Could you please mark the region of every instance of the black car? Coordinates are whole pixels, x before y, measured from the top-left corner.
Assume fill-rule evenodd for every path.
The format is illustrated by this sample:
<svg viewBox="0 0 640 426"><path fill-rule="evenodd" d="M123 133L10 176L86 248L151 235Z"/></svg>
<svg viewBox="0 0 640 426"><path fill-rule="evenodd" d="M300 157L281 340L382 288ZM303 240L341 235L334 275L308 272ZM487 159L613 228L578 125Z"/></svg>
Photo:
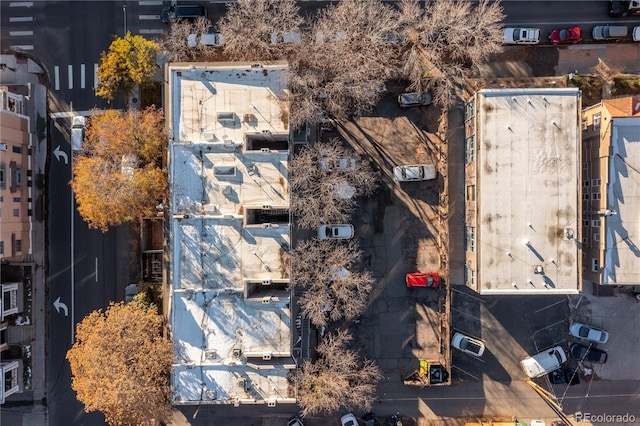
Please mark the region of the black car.
<svg viewBox="0 0 640 426"><path fill-rule="evenodd" d="M606 362L608 356L606 352L595 348L589 348L585 346L577 344L572 345L570 350L571 356L579 360L587 361L602 364Z"/></svg>
<svg viewBox="0 0 640 426"><path fill-rule="evenodd" d="M609 5L609 15L612 17L624 17L634 15L640 15L640 1L636 0L610 0Z"/></svg>

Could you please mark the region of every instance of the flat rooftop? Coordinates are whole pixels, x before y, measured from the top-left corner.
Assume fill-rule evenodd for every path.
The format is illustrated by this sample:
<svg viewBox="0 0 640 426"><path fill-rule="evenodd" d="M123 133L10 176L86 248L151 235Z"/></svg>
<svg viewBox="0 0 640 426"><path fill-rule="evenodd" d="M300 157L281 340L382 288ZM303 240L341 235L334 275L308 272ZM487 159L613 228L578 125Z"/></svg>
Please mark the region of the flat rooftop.
<svg viewBox="0 0 640 426"><path fill-rule="evenodd" d="M609 158L609 163L607 193L607 209L616 213L605 217L605 259L603 271L603 284L640 284L640 206L640 117L629 117L627 118L613 118L611 128L611 154Z"/></svg>
<svg viewBox="0 0 640 426"><path fill-rule="evenodd" d="M476 249L478 253L478 291L483 294L526 294L577 293L579 288L578 272L581 264L580 240L580 118L581 97L577 89L501 89L481 90L477 96L477 185L478 202L476 237Z"/></svg>
<svg viewBox="0 0 640 426"><path fill-rule="evenodd" d="M225 403L229 404L295 402L287 376L295 366L291 357L292 341L289 282L290 272L289 252L291 230L289 216L288 160L289 150L288 112L280 98L286 92L287 64L225 64L178 64L169 66L167 70L170 109L167 113L171 137L169 169L171 188L171 288L170 319L175 355L173 379L174 402L178 404Z"/></svg>

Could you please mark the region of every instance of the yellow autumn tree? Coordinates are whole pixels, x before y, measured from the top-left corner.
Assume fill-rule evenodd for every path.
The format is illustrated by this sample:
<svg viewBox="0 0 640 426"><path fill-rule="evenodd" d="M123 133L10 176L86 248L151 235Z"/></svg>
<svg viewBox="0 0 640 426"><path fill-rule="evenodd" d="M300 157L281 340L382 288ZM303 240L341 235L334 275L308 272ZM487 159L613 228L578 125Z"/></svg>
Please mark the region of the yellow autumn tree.
<svg viewBox="0 0 640 426"><path fill-rule="evenodd" d="M155 60L159 48L158 44L141 36L127 32L125 37L115 37L109 48L109 52L102 52L98 72L98 85L96 94L110 101L114 98L120 88L128 95L134 85L143 85L151 82L157 67Z"/></svg>
<svg viewBox="0 0 640 426"><path fill-rule="evenodd" d="M77 394L78 400L85 405L85 412L101 411L110 425L150 425L168 421L171 415L171 392L169 382L173 354L171 342L162 335L162 321L155 306L147 303L144 294L138 294L131 303L111 303L105 311L97 310L91 313L77 325L76 340L66 356L70 363L72 375L72 387Z"/></svg>
<svg viewBox="0 0 640 426"><path fill-rule="evenodd" d="M109 227L136 220L143 216L154 215L156 206L165 198L167 190L167 174L164 168L165 160L166 135L164 131L162 111L151 107L142 111L132 110L125 112L110 110L91 116L88 121L87 136L83 146L84 150L80 155L74 158L72 185L80 214L90 227L106 232Z"/></svg>

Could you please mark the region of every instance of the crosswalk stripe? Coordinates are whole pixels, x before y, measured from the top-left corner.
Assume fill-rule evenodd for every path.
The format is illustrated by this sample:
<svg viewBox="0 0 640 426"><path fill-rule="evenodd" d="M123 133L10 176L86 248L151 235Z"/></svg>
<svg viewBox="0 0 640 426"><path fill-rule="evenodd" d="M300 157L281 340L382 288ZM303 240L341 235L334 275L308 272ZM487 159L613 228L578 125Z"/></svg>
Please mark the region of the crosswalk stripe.
<svg viewBox="0 0 640 426"><path fill-rule="evenodd" d="M80 67L81 79L80 86L81 88L85 88L85 64L81 64Z"/></svg>
<svg viewBox="0 0 640 426"><path fill-rule="evenodd" d="M9 47L13 50L20 50L24 51L29 50L33 50L35 46L31 45L12 45Z"/></svg>
<svg viewBox="0 0 640 426"><path fill-rule="evenodd" d="M9 34L11 36L29 36L33 35L33 31L29 30L30 31L10 31Z"/></svg>
<svg viewBox="0 0 640 426"><path fill-rule="evenodd" d="M162 1L154 0L141 0L137 3L141 6L159 6L163 4L163 2Z"/></svg>
<svg viewBox="0 0 640 426"><path fill-rule="evenodd" d="M8 5L11 7L33 7L33 2L12 2Z"/></svg>
<svg viewBox="0 0 640 426"><path fill-rule="evenodd" d="M98 64L94 63L94 86L93 84L94 89L97 88L98 84Z"/></svg>
<svg viewBox="0 0 640 426"><path fill-rule="evenodd" d="M55 90L59 90L59 66L54 66L54 84Z"/></svg>
<svg viewBox="0 0 640 426"><path fill-rule="evenodd" d="M138 16L139 20L160 20L160 15L140 15Z"/></svg>
<svg viewBox="0 0 640 426"><path fill-rule="evenodd" d="M68 83L69 89L73 89L73 65L68 65Z"/></svg>
<svg viewBox="0 0 640 426"><path fill-rule="evenodd" d="M84 111L70 111L54 112L49 114L50 117L55 119L58 118L70 118L79 115L86 116L90 116L97 113L102 112L108 110L88 110ZM114 109L117 111L122 111L122 109Z"/></svg>
<svg viewBox="0 0 640 426"><path fill-rule="evenodd" d="M33 17L32 16L29 16L25 17L11 17L9 18L9 22L31 22L33 21Z"/></svg>

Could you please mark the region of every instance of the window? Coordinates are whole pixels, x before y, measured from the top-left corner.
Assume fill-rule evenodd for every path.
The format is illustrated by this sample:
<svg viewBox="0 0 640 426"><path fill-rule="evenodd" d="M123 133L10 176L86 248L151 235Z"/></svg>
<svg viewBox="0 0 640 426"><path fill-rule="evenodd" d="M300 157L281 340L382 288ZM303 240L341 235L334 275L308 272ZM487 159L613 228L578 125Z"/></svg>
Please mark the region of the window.
<svg viewBox="0 0 640 426"><path fill-rule="evenodd" d="M588 227L589 225L589 221L590 220L587 219L583 220L583 226L584 226Z"/></svg>
<svg viewBox="0 0 640 426"><path fill-rule="evenodd" d="M472 252L476 251L475 250L475 228L473 227L466 227L466 250Z"/></svg>
<svg viewBox="0 0 640 426"><path fill-rule="evenodd" d="M0 241L0 254L4 254L4 241Z"/></svg>
<svg viewBox="0 0 640 426"><path fill-rule="evenodd" d="M465 281L467 285L474 286L475 288L476 276L476 271L467 267L465 267Z"/></svg>
<svg viewBox="0 0 640 426"><path fill-rule="evenodd" d="M21 167L16 167L15 172L16 182L16 186L17 188L21 188L22 186L22 171Z"/></svg>
<svg viewBox="0 0 640 426"><path fill-rule="evenodd" d="M13 153L16 153L21 154L22 152L22 147L20 146L13 146L12 149Z"/></svg>
<svg viewBox="0 0 640 426"><path fill-rule="evenodd" d="M15 217L19 217L20 215L20 210L19 208L15 208L14 210L13 208L13 216Z"/></svg>
<svg viewBox="0 0 640 426"><path fill-rule="evenodd" d="M465 122L469 120L475 116L475 99L473 99L465 105Z"/></svg>
<svg viewBox="0 0 640 426"><path fill-rule="evenodd" d="M597 258L592 258L592 271L595 272L599 272L599 262Z"/></svg>
<svg viewBox="0 0 640 426"><path fill-rule="evenodd" d="M476 197L475 190L475 185L469 185L467 186L466 187L466 200L469 201L475 201L475 195Z"/></svg>
<svg viewBox="0 0 640 426"><path fill-rule="evenodd" d="M465 163L467 164L471 163L475 161L475 135L472 136L466 139L465 144Z"/></svg>
<svg viewBox="0 0 640 426"><path fill-rule="evenodd" d="M589 193L584 193L583 195L583 199L585 200L589 200L590 196L589 198Z"/></svg>
<svg viewBox="0 0 640 426"><path fill-rule="evenodd" d="M591 182L591 186L599 187L601 184L601 179L592 179Z"/></svg>
<svg viewBox="0 0 640 426"><path fill-rule="evenodd" d="M588 162L583 162L583 170L587 170L588 166Z"/></svg>
<svg viewBox="0 0 640 426"><path fill-rule="evenodd" d="M5 189L6 187L6 167L5 163L0 163L0 189Z"/></svg>
<svg viewBox="0 0 640 426"><path fill-rule="evenodd" d="M21 202L21 197L14 197L13 200L13 202L17 202L17 203Z"/></svg>
<svg viewBox="0 0 640 426"><path fill-rule="evenodd" d="M592 194L592 199L595 200L600 200L600 193L596 193Z"/></svg>
<svg viewBox="0 0 640 426"><path fill-rule="evenodd" d="M596 220L592 220L591 222L591 226L595 227L599 227L600 225L600 220L598 219Z"/></svg>
<svg viewBox="0 0 640 426"><path fill-rule="evenodd" d="M593 236L593 240L595 241L599 241L599 233L594 233Z"/></svg>
<svg viewBox="0 0 640 426"><path fill-rule="evenodd" d="M587 130L587 120L588 119L584 118L582 120L582 130Z"/></svg>
<svg viewBox="0 0 640 426"><path fill-rule="evenodd" d="M15 240L15 248L16 252L22 252L22 247L21 240Z"/></svg>
<svg viewBox="0 0 640 426"><path fill-rule="evenodd" d="M584 179L583 184L584 187L588 187L589 185L589 180L585 180Z"/></svg>
<svg viewBox="0 0 640 426"><path fill-rule="evenodd" d="M593 129L596 130L600 128L601 116L601 114L599 113L593 115Z"/></svg>

